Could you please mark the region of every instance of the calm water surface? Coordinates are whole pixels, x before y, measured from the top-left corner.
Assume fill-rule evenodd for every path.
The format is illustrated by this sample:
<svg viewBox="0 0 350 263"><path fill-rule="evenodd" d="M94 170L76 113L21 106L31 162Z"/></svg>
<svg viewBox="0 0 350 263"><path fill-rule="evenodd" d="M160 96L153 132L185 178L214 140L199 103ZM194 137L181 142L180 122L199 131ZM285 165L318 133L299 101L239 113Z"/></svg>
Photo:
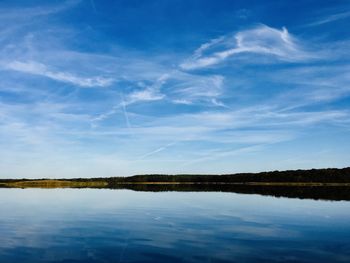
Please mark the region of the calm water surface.
<svg viewBox="0 0 350 263"><path fill-rule="evenodd" d="M21 262L32 263L50 262L231 262L350 262L350 202L335 202L278 198L255 195L244 195L232 193L200 192L137 192L126 190L61 189L0 189L0 263Z"/></svg>

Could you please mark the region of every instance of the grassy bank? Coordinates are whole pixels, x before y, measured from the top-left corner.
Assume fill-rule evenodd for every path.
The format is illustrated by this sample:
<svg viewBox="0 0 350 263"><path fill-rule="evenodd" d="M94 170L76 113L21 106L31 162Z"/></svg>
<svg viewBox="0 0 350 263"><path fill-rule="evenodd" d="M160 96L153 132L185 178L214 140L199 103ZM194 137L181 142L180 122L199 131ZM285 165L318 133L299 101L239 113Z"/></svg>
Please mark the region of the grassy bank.
<svg viewBox="0 0 350 263"><path fill-rule="evenodd" d="M95 181L79 182L67 180L29 180L27 181L22 181L6 182L0 183L0 186L11 188L102 188L108 186L107 182L101 181Z"/></svg>

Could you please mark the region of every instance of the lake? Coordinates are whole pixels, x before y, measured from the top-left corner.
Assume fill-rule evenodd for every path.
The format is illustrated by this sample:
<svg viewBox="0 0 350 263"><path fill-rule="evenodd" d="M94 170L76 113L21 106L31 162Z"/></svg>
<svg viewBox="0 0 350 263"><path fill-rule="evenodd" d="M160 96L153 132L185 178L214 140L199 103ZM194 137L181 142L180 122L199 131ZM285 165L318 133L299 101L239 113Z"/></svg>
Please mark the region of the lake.
<svg viewBox="0 0 350 263"><path fill-rule="evenodd" d="M350 201L323 201L307 199L283 198L253 194L243 194L224 192L141 192L129 190L91 189L0 189L0 263L24 262L28 263L53 262L197 262L350 262Z"/></svg>

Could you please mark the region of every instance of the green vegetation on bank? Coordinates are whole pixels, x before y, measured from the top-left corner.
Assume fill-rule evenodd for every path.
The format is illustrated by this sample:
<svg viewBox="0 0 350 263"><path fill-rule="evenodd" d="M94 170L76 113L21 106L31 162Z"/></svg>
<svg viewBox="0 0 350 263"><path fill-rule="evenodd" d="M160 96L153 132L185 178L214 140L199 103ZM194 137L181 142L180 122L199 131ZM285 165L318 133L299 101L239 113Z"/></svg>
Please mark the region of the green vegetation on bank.
<svg viewBox="0 0 350 263"><path fill-rule="evenodd" d="M230 192L246 194L256 194L273 196L277 197L300 198L330 200L346 200L350 201L350 168L345 168L341 169L319 169L287 171L279 171L256 173L245 173L222 175L139 175L128 177L92 178L60 179L6 179L0 180L0 187L5 188L96 188L119 189L127 189L137 191L150 191L154 192L171 191Z"/></svg>
<svg viewBox="0 0 350 263"><path fill-rule="evenodd" d="M125 182L123 183L146 182L165 182L192 183L190 182L199 183L239 183L258 182L273 183L271 182L280 183L350 183L350 167L348 168L338 169L334 168L324 169L299 170L279 171L252 173L242 173L218 175L195 175L191 174L175 175L163 175L159 174L141 175L137 175L129 177L123 177L103 178L111 184Z"/></svg>
<svg viewBox="0 0 350 263"><path fill-rule="evenodd" d="M100 181L96 180L92 181L83 181L61 180L56 180L43 179L39 180L27 180L11 181L3 182L5 181L0 181L0 186L6 187L19 188L32 188L30 187L37 188L100 188L107 187L108 183L104 181Z"/></svg>
<svg viewBox="0 0 350 263"><path fill-rule="evenodd" d="M99 188L114 188L119 185L126 184L233 184L283 186L350 186L350 167L339 169L334 168L324 169L298 170L264 172L258 173L244 173L217 175L196 175L192 174L172 175L153 174L145 175L138 175L127 177L90 178L60 179L4 179L0 180L0 187L18 187L22 188L29 187L40 187L51 188L67 187L80 188L84 187Z"/></svg>

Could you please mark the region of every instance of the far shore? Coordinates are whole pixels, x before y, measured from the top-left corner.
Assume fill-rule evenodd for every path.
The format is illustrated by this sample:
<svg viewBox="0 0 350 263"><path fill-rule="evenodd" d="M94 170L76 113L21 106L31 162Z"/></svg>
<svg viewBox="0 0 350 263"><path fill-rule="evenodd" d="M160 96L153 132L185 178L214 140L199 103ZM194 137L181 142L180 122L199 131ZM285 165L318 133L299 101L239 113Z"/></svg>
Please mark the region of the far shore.
<svg viewBox="0 0 350 263"><path fill-rule="evenodd" d="M312 187L343 187L345 186L350 187L350 183L329 183L307 182L245 182L117 182L116 185L231 185L272 186L278 186L303 187L307 186ZM66 180L65 181L59 180L32 180L28 181L6 182L0 182L0 187L15 188L108 188L108 183L103 181L78 182Z"/></svg>
<svg viewBox="0 0 350 263"><path fill-rule="evenodd" d="M118 188L123 185L194 185L198 187L228 185L235 186L249 186L302 187L350 187L350 167L340 169L334 168L302 170L272 171L267 172L253 173L243 173L216 175L192 174L169 175L165 174L159 174L137 175L126 177L75 178L69 179L0 179L0 187L17 188L102 188Z"/></svg>
<svg viewBox="0 0 350 263"><path fill-rule="evenodd" d="M49 189L95 189L128 190L146 192L224 192L240 194L254 194L278 197L335 201L350 201L350 168L345 168L341 169L317 169L305 170L277 171L257 173L247 173L216 175L197 175L193 174L173 175L163 175L159 174L147 175L138 175L127 177L85 178L63 179L0 179L0 188L15 189L15 188L24 189L34 188Z"/></svg>

